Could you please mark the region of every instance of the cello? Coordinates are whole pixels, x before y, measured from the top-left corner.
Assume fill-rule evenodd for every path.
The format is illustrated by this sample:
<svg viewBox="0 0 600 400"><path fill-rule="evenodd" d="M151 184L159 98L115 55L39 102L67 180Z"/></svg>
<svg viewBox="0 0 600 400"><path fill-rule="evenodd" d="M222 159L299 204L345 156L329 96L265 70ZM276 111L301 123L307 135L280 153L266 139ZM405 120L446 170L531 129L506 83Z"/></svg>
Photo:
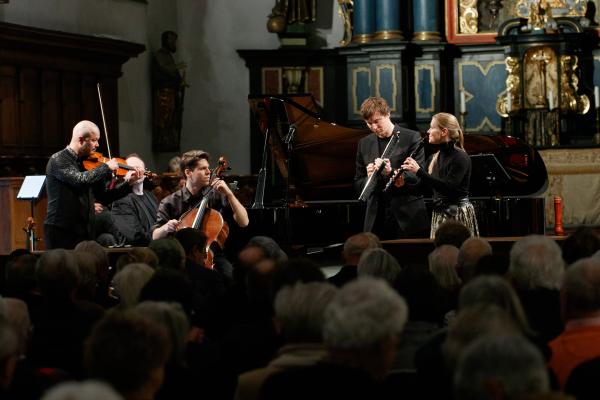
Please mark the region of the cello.
<svg viewBox="0 0 600 400"><path fill-rule="evenodd" d="M199 203L195 206L183 214L179 219L177 230L188 228L200 229L206 235L206 242L203 249L204 255L204 266L210 269L214 269L214 254L210 247L215 242L222 250L229 233L229 226L224 220L220 212L209 207L208 204L210 193L215 189L212 185L215 179L220 179L223 171L230 169L228 162L222 155L218 162L218 166L211 172L211 176L209 188Z"/></svg>

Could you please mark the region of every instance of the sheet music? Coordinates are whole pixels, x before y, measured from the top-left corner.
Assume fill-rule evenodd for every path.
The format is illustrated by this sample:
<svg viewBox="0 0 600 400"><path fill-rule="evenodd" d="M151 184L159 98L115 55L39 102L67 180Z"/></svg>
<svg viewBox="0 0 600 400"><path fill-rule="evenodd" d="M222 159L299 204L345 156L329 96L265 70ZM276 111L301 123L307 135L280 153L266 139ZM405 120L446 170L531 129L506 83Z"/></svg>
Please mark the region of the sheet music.
<svg viewBox="0 0 600 400"><path fill-rule="evenodd" d="M46 176L44 175L36 175L32 176L26 176L21 187L17 196L17 199L24 200L30 200L39 198L40 194L45 182Z"/></svg>

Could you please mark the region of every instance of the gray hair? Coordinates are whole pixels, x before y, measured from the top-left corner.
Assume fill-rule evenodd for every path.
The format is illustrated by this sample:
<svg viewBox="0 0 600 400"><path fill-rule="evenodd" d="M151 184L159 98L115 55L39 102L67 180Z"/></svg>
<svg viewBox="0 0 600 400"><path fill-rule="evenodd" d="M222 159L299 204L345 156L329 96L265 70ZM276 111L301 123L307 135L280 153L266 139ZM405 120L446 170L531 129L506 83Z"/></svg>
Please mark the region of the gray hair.
<svg viewBox="0 0 600 400"><path fill-rule="evenodd" d="M429 265L429 269L434 278L441 287L444 288L451 289L459 287L462 283L456 270L458 259L459 249L452 245L441 245L433 250L428 256Z"/></svg>
<svg viewBox="0 0 600 400"><path fill-rule="evenodd" d="M493 251L491 245L486 239L479 237L471 237L464 241L459 250L458 257L458 264L462 269L465 280L470 279L474 274L475 267L480 258L487 255L492 255Z"/></svg>
<svg viewBox="0 0 600 400"><path fill-rule="evenodd" d="M324 342L329 348L348 349L365 349L372 346L382 339L399 334L402 330L408 318L408 308L404 299L382 279L367 277L362 277L346 284L340 289L325 311L325 321L323 329Z"/></svg>
<svg viewBox="0 0 600 400"><path fill-rule="evenodd" d="M459 310L470 306L481 305L494 305L506 311L513 319L516 324L522 329L523 333L528 334L532 333L524 310L518 296L513 288L504 278L497 276L479 276L467 283L462 289L459 295L458 304Z"/></svg>
<svg viewBox="0 0 600 400"><path fill-rule="evenodd" d="M567 318L576 318L588 312L592 312L600 310L600 292L598 289L600 286L600 258L596 257L588 257L577 261L568 268L565 274L562 286L563 299Z"/></svg>
<svg viewBox="0 0 600 400"><path fill-rule="evenodd" d="M140 294L142 289L151 278L156 270L144 263L133 263L126 266L113 277L113 285L120 299L120 304L124 307L131 307L138 303Z"/></svg>
<svg viewBox="0 0 600 400"><path fill-rule="evenodd" d="M88 380L89 381L77 382L71 381L69 382L61 383L49 389L40 400L122 400L123 398L108 384L100 381Z"/></svg>
<svg viewBox="0 0 600 400"><path fill-rule="evenodd" d="M54 249L45 252L38 260L36 266L36 277L41 292L43 296L57 297L67 297L77 288L80 279L80 275L78 267L74 257L70 252L64 249Z"/></svg>
<svg viewBox="0 0 600 400"><path fill-rule="evenodd" d="M172 347L171 360L176 364L180 365L184 363L185 355L190 329L190 325L187 316L182 307L179 303L154 301L144 301L134 307L134 310L160 324L165 327L171 340Z"/></svg>
<svg viewBox="0 0 600 400"><path fill-rule="evenodd" d="M2 308L0 312L6 319L11 326L12 326L17 338L18 346L17 351L19 355L24 355L27 351L28 340L31 333L31 329L32 327L27 305L23 300L15 298L5 298L0 299L0 303L2 303Z"/></svg>
<svg viewBox="0 0 600 400"><path fill-rule="evenodd" d="M18 345L19 345L17 336L13 327L9 321L4 315L0 315L0 372L4 373L3 368L8 358L17 356L18 350Z"/></svg>
<svg viewBox="0 0 600 400"><path fill-rule="evenodd" d="M473 400L491 398L488 384L492 379L501 386L505 399L515 399L530 395L545 393L550 390L547 372L543 358L539 350L524 337L516 335L486 335L478 339L468 346L459 360L457 369L454 376L455 398L463 400Z"/></svg>
<svg viewBox="0 0 600 400"><path fill-rule="evenodd" d="M396 258L383 248L369 248L363 252L358 263L357 270L358 276L372 276L384 279L386 281L393 287L396 283L402 271L402 269Z"/></svg>
<svg viewBox="0 0 600 400"><path fill-rule="evenodd" d="M344 243L343 251L345 255L359 255L367 249L373 248L377 248L381 247L381 243L378 237L374 234L370 232L363 232L350 236Z"/></svg>
<svg viewBox="0 0 600 400"><path fill-rule="evenodd" d="M328 283L322 282L311 282L309 283L297 283L292 286L285 286L277 292L274 302L275 317L283 324L283 335L288 343L293 342L322 342L322 330L324 319L324 311L327 305L330 303L337 291L336 287Z"/></svg>
<svg viewBox="0 0 600 400"><path fill-rule="evenodd" d="M564 269L564 263L561 250L554 240L541 235L529 235L517 241L513 246L510 252L510 260L509 273L518 288L528 290L538 288L559 289Z"/></svg>

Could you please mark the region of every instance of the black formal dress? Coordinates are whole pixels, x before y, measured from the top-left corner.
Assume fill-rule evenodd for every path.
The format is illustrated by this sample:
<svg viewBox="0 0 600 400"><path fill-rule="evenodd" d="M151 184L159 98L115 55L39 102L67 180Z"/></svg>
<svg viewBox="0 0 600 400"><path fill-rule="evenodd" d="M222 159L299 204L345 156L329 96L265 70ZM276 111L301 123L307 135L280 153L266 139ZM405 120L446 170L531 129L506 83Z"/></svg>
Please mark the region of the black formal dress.
<svg viewBox="0 0 600 400"><path fill-rule="evenodd" d="M383 189L390 178L382 175L377 176L372 184L373 189L368 197L364 225L364 231L369 231L375 233L382 239L390 239L416 237L423 237L427 235L429 226L426 208L421 194L418 189L418 179L413 173L405 173L405 185L399 188L393 186L388 193L383 193ZM366 166L381 155L389 139L380 139L374 133L359 140L356 158L355 189L360 193L368 179L367 175ZM417 149L421 138L418 132L394 125L394 134L398 133L398 141L393 143L389 158L393 169L399 168L407 157ZM424 160L424 153L422 149L412 156L418 163L423 164Z"/></svg>

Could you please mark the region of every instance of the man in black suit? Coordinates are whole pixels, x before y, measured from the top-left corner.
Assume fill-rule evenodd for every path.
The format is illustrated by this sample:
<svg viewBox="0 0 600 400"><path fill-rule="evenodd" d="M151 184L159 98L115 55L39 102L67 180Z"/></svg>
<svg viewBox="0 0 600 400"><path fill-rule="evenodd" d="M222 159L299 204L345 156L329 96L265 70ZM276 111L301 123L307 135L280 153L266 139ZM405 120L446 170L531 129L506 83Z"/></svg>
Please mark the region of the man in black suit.
<svg viewBox="0 0 600 400"><path fill-rule="evenodd" d="M368 127L374 134L359 140L356 159L355 187L360 193L371 175L375 173L366 192L367 205L363 231L373 232L383 239L390 239L427 236L429 225L424 200L417 187L418 181L413 173L404 173L397 181L399 188L394 184L386 194L382 191L389 180L393 170L400 167L405 159L418 148L421 138L418 132L401 127L391 121L389 106L383 98L371 97L362 102L360 112ZM424 152L422 148L412 156L421 165L424 161ZM387 157L381 158L388 144Z"/></svg>
<svg viewBox="0 0 600 400"><path fill-rule="evenodd" d="M158 205L158 201L152 192L144 189L143 184L145 176L141 175L132 185L132 193L112 203L111 209L112 219L116 228L122 237L120 240L127 244L137 246L147 246L151 240L152 228L156 220ZM143 160L134 153L126 158L126 164L141 171L145 171L145 165Z"/></svg>

